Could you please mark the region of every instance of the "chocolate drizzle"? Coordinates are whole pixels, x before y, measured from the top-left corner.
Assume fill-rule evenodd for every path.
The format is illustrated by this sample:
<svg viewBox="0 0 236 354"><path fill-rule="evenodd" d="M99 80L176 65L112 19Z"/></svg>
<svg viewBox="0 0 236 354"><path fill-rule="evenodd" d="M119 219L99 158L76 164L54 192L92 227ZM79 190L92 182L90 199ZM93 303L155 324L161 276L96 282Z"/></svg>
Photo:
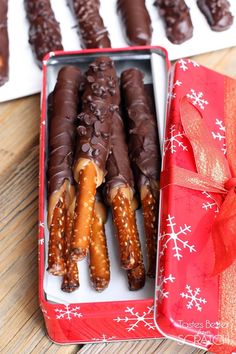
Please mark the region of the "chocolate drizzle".
<svg viewBox="0 0 236 354"><path fill-rule="evenodd" d="M158 8L160 16L162 16L165 23L166 29L166 34L168 38L172 43L176 44L180 44L191 38L193 34L193 27L190 15L189 9L186 4L184 0L157 0L153 3Z"/></svg>
<svg viewBox="0 0 236 354"><path fill-rule="evenodd" d="M117 0L117 10L120 15L126 31L127 40L130 45L149 45L151 42L152 33L151 20L148 12L145 5L145 0Z"/></svg>
<svg viewBox="0 0 236 354"><path fill-rule="evenodd" d="M42 65L42 61L45 55L49 52L55 50L63 50L62 41L59 24L56 20L55 16L50 4L50 0L24 0L25 7L28 19L30 24L29 33L29 42L40 67Z"/></svg>
<svg viewBox="0 0 236 354"><path fill-rule="evenodd" d="M89 67L89 69L86 74L85 90L82 99L82 112L78 117L79 124L77 129L78 137L76 156L76 161L80 158L92 159L105 175L106 170L105 169L106 162L110 149L111 123L112 115L118 108L115 102L119 101L119 88L113 61L107 57L98 57Z"/></svg>
<svg viewBox="0 0 236 354"><path fill-rule="evenodd" d="M205 16L212 30L217 31L223 31L227 29L232 25L233 21L233 17L230 11L230 5L228 1L226 0L198 0L197 2L198 6L201 11Z"/></svg>
<svg viewBox="0 0 236 354"><path fill-rule="evenodd" d="M57 82L52 96L49 94L49 115L51 113L49 139L49 164L48 168L49 188L49 196L55 191L59 190L66 178L73 184L72 168L76 129L75 126L75 122L77 114L78 92L79 87L82 77L80 70L77 68L72 66L68 66L61 69L58 75Z"/></svg>
<svg viewBox="0 0 236 354"><path fill-rule="evenodd" d="M133 174L131 169L130 164L128 153L128 148L126 140L124 126L123 121L119 113L115 112L112 119L112 126L111 149L111 153L108 158L106 167L108 171L106 177L105 192L106 200L110 201L109 200L110 191L114 188L122 186L123 187L129 187L134 188Z"/></svg>
<svg viewBox="0 0 236 354"><path fill-rule="evenodd" d="M68 3L78 22L79 32L81 40L82 47L87 48L110 48L111 45L108 32L105 27L103 21L102 17L101 17L99 12L100 4L100 0L68 0Z"/></svg>
<svg viewBox="0 0 236 354"><path fill-rule="evenodd" d="M135 68L133 69L129 69L124 71L121 76L121 81L122 87L128 119L129 133L129 155L136 183L139 191L143 185L148 185L152 187L153 182L158 181L160 177L160 152L158 142L157 125L155 115L152 113L153 109L150 104L150 98L148 95L143 83L143 76L142 72Z"/></svg>
<svg viewBox="0 0 236 354"><path fill-rule="evenodd" d="M2 86L7 80L8 82L8 76L9 66L8 68L9 62L9 43L7 25L7 20L8 4L8 0L3 0L1 1L0 14L0 86Z"/></svg>

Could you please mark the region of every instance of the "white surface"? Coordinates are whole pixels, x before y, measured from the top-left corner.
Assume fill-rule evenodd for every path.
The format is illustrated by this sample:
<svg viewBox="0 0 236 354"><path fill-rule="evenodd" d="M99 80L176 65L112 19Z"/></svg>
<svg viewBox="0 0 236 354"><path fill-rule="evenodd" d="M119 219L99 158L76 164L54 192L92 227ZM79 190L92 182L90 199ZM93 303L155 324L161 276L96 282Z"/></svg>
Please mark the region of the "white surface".
<svg viewBox="0 0 236 354"><path fill-rule="evenodd" d="M108 244L108 248L111 267L111 280L108 288L101 293L97 293L90 284L89 273L89 265L87 259L79 262L79 270L80 286L78 290L70 294L65 293L60 290L62 278L51 275L45 270L44 277L44 290L49 301L66 304L71 303L79 303L111 301L136 300L154 297L155 280L147 277L145 287L138 291L129 291L126 272L120 268L118 249L118 244L116 239L115 232L111 218L110 214L106 226L106 233ZM129 68L131 64L140 68L145 74L145 83L151 83L151 75L156 78L153 82L156 105L159 130L163 124L165 109L167 76L165 60L160 54L153 53L150 59L141 59L138 56L136 60L134 59L123 58L122 62L114 61L119 75L121 70ZM141 241L145 264L146 264L146 256L143 220L140 209L136 213L139 233ZM57 75L58 66L48 68L48 92L50 92L50 88L54 86ZM47 250L49 234L45 227L45 257L47 260ZM46 226L47 213L45 208L45 218L44 223ZM151 68L146 63L151 61ZM45 263L45 269L47 266Z"/></svg>
<svg viewBox="0 0 236 354"><path fill-rule="evenodd" d="M23 0L9 0L9 28L10 50L10 81L0 88L0 102L11 99L26 96L41 91L41 73L34 61L31 49L28 43L28 26L23 5ZM185 0L190 8L191 15L194 28L194 34L192 39L180 45L173 45L166 37L163 23L159 15L157 10L153 5L154 0L146 0L147 7L151 16L153 29L152 44L162 46L168 50L170 59L175 59L211 51L236 45L236 19L230 29L221 33L212 31L208 25L204 17L197 7L196 0ZM66 50L76 50L80 49L80 43L76 28L76 22L66 4L66 0L51 0L52 6L55 12L56 19L60 22L64 48ZM123 47L128 46L122 32L122 27L116 14L115 4L117 0L101 0L101 14L108 29L113 47ZM230 0L232 12L236 18L236 1Z"/></svg>

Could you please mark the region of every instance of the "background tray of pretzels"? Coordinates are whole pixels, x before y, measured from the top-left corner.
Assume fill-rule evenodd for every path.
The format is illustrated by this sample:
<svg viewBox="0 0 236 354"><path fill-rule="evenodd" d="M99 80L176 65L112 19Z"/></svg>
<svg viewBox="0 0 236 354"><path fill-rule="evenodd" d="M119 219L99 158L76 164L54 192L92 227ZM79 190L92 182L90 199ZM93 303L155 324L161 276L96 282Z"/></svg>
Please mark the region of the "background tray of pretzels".
<svg viewBox="0 0 236 354"><path fill-rule="evenodd" d="M58 50L78 50L82 48L120 48L129 45L135 46L151 44L161 46L167 49L171 60L232 46L236 44L235 34L236 24L234 18L236 14L236 3L232 0L200 0L196 1L190 0L167 1L163 0L98 0L94 1L84 0L0 0L0 102L40 92L41 88L41 73L42 59L47 52Z"/></svg>
<svg viewBox="0 0 236 354"><path fill-rule="evenodd" d="M155 285L154 281L156 269L156 243L158 219L159 179L161 159L157 119L163 123L167 90L167 76L168 66L165 52L155 47L138 50L123 50L83 52L52 56L44 66L45 78L44 82L43 107L46 116L42 123L46 136L45 146L41 144L41 153L45 151L45 164L41 173L45 181L40 194L40 208L43 208L41 224L45 226L42 245L45 258L42 271L43 287L47 300L59 303L69 302L74 303L130 300L153 298Z"/></svg>

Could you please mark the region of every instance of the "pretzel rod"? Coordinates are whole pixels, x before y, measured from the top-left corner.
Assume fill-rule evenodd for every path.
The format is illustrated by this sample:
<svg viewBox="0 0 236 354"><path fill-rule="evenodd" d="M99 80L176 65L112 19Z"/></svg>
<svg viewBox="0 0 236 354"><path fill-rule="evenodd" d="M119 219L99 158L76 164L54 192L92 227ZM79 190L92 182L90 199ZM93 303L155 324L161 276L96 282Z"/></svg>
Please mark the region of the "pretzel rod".
<svg viewBox="0 0 236 354"><path fill-rule="evenodd" d="M91 282L96 291L102 292L108 285L110 280L110 265L108 252L105 231L104 225L106 221L106 210L104 206L101 202L97 201L95 202L94 213L89 250L90 258L90 276Z"/></svg>
<svg viewBox="0 0 236 354"><path fill-rule="evenodd" d="M71 292L75 291L79 286L79 278L78 267L77 263L72 260L70 256L70 245L73 229L73 220L74 202L73 204L67 212L66 218L65 233L65 241L66 245L65 249L66 269L66 271L63 277L63 281L61 287L62 291L70 293Z"/></svg>
<svg viewBox="0 0 236 354"><path fill-rule="evenodd" d="M217 31L222 31L226 30L232 25L233 21L233 17L231 12L230 11L230 3L226 0L197 0L197 4L199 8L206 18L206 19L212 30Z"/></svg>
<svg viewBox="0 0 236 354"><path fill-rule="evenodd" d="M114 104L116 95L119 95L119 89L113 62L109 57L99 57L90 65L86 75L85 90L82 99L82 113L78 116L79 124L77 129L78 135L76 154L76 160L74 170L74 177L78 184L78 191L76 200L74 228L71 245L71 258L76 261L83 259L87 254L89 247L94 205L95 200L96 188L100 186L103 181L106 171L105 167L110 148L111 122L113 112L118 108Z"/></svg>
<svg viewBox="0 0 236 354"><path fill-rule="evenodd" d="M143 260L137 267L133 269L127 270L127 275L129 287L129 290L134 291L136 291L144 287L145 283L145 268L143 262Z"/></svg>
<svg viewBox="0 0 236 354"><path fill-rule="evenodd" d="M121 82L125 100L129 129L129 154L134 174L136 184L140 193L144 219L145 230L148 259L148 270L147 274L151 277L155 277L156 259L157 227L158 217L158 208L159 186L158 182L160 173L160 153L158 143L156 120L151 103L149 95L143 83L143 74L137 69L128 69L121 74Z"/></svg>
<svg viewBox="0 0 236 354"><path fill-rule="evenodd" d="M42 61L45 55L49 52L56 50L63 50L62 41L59 24L56 19L49 0L24 0L25 8L28 20L30 25L29 32L29 42L32 48L33 52L40 67L42 66Z"/></svg>
<svg viewBox="0 0 236 354"><path fill-rule="evenodd" d="M53 212L52 221L50 225L50 234L48 252L48 266L47 271L52 274L59 276L64 275L66 270L65 265L64 251L65 249L65 238L64 231L65 233L66 213L65 190L61 194Z"/></svg>
<svg viewBox="0 0 236 354"><path fill-rule="evenodd" d="M111 45L108 32L105 27L101 16L99 12L100 4L100 0L68 0L68 3L78 22L79 32L81 40L82 46L84 48L110 48Z"/></svg>
<svg viewBox="0 0 236 354"><path fill-rule="evenodd" d="M8 33L7 22L8 4L8 0L1 0L0 5L1 3L0 10L0 86L2 86L7 80L8 82L8 75L9 67L8 69L9 63L9 44Z"/></svg>
<svg viewBox="0 0 236 354"><path fill-rule="evenodd" d="M81 80L81 75L80 70L75 67L68 66L61 69L58 75L57 82L53 93L49 95L48 102L48 110L50 127L49 134L48 186L49 195L48 206L49 249L48 260L48 271L55 275L64 275L66 271L67 253L67 244L68 240L66 223L67 215L75 198L74 182L72 174L72 164L74 151L75 127L74 125L77 113L78 90Z"/></svg>
<svg viewBox="0 0 236 354"><path fill-rule="evenodd" d="M155 6L157 6L160 16L162 17L166 27L166 33L167 37L172 43L176 44L180 44L191 38L193 34L193 26L189 10L184 0L156 0L154 3Z"/></svg>
<svg viewBox="0 0 236 354"><path fill-rule="evenodd" d="M117 10L120 15L122 21L126 31L126 36L128 41L130 45L149 45L151 42L152 33L151 20L148 12L145 5L145 0L117 0Z"/></svg>

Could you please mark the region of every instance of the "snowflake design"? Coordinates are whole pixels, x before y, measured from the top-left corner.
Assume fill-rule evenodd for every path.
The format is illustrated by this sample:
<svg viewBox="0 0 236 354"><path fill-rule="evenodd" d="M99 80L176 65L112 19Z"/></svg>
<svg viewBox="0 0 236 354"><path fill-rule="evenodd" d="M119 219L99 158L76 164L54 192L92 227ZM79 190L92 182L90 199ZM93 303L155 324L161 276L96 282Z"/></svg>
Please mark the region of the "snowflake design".
<svg viewBox="0 0 236 354"><path fill-rule="evenodd" d="M202 204L202 208L208 211L208 210L212 210L216 213L220 212L219 211L219 208L217 204L214 199L208 192L205 191L201 193L206 196L206 198L210 199L211 200L213 201L211 202L206 202Z"/></svg>
<svg viewBox="0 0 236 354"><path fill-rule="evenodd" d="M162 267L160 270L160 274L158 278L157 290L158 300L161 302L164 298L168 298L169 294L169 292L165 290L165 284L169 282L172 283L173 283L175 279L176 278L171 275L173 274L169 274L168 278L167 276L166 278L163 273L164 272L164 268Z"/></svg>
<svg viewBox="0 0 236 354"><path fill-rule="evenodd" d="M226 154L226 150L225 133L225 126L224 126L222 121L218 119L216 119L216 126L217 126L219 131L217 132L212 132L212 135L215 140L217 140L223 144L221 150L222 150L224 154Z"/></svg>
<svg viewBox="0 0 236 354"><path fill-rule="evenodd" d="M199 67L201 66L194 61L189 59L181 59L177 62L181 65L179 65L180 69L182 69L184 72L188 70L189 68L189 64L190 64L194 67Z"/></svg>
<svg viewBox="0 0 236 354"><path fill-rule="evenodd" d="M172 91L171 89L170 92L168 94L168 100L170 100L176 98L176 92L174 92L174 91L177 85L179 88L182 84L182 82L178 80L176 80L172 87Z"/></svg>
<svg viewBox="0 0 236 354"><path fill-rule="evenodd" d="M153 316L154 306L150 307L148 306L146 311L145 311L141 314L138 313L140 312L135 312L135 308L126 307L125 313L128 315L122 318L120 316L113 320L118 323L122 322L130 324L126 328L128 332L133 331L135 331L139 326L141 324L149 330L156 330L155 325L153 320Z"/></svg>
<svg viewBox="0 0 236 354"><path fill-rule="evenodd" d="M176 129L174 123L170 128L169 138L165 139L164 142L164 155L169 149L172 154L176 152L176 150L177 146L181 147L183 151L188 151L187 148L188 147L184 145L182 141L181 141L184 135L184 133L181 133Z"/></svg>
<svg viewBox="0 0 236 354"><path fill-rule="evenodd" d="M38 240L38 245L44 245L44 239L43 238L41 239Z"/></svg>
<svg viewBox="0 0 236 354"><path fill-rule="evenodd" d="M93 341L104 342L110 341L115 339L118 337L114 336L110 337L105 334L101 334L103 335L99 338L92 338Z"/></svg>
<svg viewBox="0 0 236 354"><path fill-rule="evenodd" d="M82 314L77 310L80 310L80 307L76 306L77 307L73 307L69 304L70 305L64 305L65 307L65 309L55 309L56 314L57 312L56 319L66 319L70 320L73 318L71 317L81 318L82 316Z"/></svg>
<svg viewBox="0 0 236 354"><path fill-rule="evenodd" d="M203 100L203 94L202 92L198 92L198 94L194 89L190 89L190 92L192 93L188 93L186 96L190 99L191 99L193 105L198 106L199 106L200 109L204 110L204 105L208 105L208 100L207 102L204 98Z"/></svg>
<svg viewBox="0 0 236 354"><path fill-rule="evenodd" d="M47 317L45 318L50 319L49 315L48 314L47 310L41 307L41 310L44 315L44 317Z"/></svg>
<svg viewBox="0 0 236 354"><path fill-rule="evenodd" d="M194 307L199 311L203 310L202 309L202 304L206 304L207 302L205 298L199 297L200 289L201 288L195 288L195 290L191 289L191 286L187 285L186 284L186 289L187 291L185 293L183 292L179 295L183 298L188 300L187 304L186 305L187 309L191 309Z"/></svg>
<svg viewBox="0 0 236 354"><path fill-rule="evenodd" d="M191 232L191 226L184 224L184 226L179 226L179 230L177 231L175 230L177 225L174 221L175 217L173 216L168 215L168 216L166 220L167 222L168 220L167 227L169 227L169 232L164 232L164 233L160 235L160 240L161 240L165 241L162 247L161 255L164 255L164 252L168 245L168 243L172 241L173 245L172 249L174 252L174 257L179 261L183 256L181 253L182 250L181 245L184 249L186 248L188 249L190 253L195 252L196 252L195 247L194 245L189 245L188 241L189 240L185 241L181 239L180 235L186 235L186 234Z"/></svg>

